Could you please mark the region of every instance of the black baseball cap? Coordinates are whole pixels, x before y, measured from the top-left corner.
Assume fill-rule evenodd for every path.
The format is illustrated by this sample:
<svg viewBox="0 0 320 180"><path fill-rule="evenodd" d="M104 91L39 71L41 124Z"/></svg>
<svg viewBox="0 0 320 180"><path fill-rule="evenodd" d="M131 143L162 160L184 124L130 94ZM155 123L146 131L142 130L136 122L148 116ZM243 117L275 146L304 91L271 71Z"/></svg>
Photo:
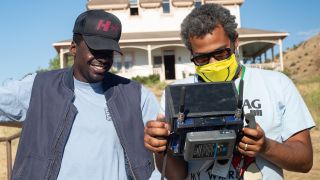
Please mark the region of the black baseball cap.
<svg viewBox="0 0 320 180"><path fill-rule="evenodd" d="M122 54L120 47L118 43L121 36L121 32L122 28L120 20L114 15L103 10L89 10L79 15L76 20L74 26L73 33L77 34L81 34L88 47L95 50L111 50L116 51Z"/></svg>

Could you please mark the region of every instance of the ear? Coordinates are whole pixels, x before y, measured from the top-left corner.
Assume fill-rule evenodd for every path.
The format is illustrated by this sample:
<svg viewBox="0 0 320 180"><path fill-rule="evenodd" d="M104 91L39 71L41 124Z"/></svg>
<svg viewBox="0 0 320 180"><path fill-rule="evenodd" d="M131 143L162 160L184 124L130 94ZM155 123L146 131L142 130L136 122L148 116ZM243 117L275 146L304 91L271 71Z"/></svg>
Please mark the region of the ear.
<svg viewBox="0 0 320 180"><path fill-rule="evenodd" d="M191 55L195 54L194 53L192 49L190 49L190 50Z"/></svg>
<svg viewBox="0 0 320 180"><path fill-rule="evenodd" d="M235 38L234 42L235 48L238 48L239 43L239 39L238 36L239 36L237 32L236 31Z"/></svg>
<svg viewBox="0 0 320 180"><path fill-rule="evenodd" d="M69 49L70 53L75 56L77 50L76 45L77 44L73 41L72 41L70 46Z"/></svg>

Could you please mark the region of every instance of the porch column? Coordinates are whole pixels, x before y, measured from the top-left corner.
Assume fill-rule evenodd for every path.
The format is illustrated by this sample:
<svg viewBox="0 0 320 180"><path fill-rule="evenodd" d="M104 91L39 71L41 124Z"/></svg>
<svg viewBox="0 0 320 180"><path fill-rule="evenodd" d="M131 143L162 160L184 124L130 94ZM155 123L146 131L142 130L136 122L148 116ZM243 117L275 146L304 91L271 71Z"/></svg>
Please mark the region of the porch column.
<svg viewBox="0 0 320 180"><path fill-rule="evenodd" d="M64 56L64 68L67 68L68 63L68 59L69 55L68 55L67 51L65 51Z"/></svg>
<svg viewBox="0 0 320 180"><path fill-rule="evenodd" d="M148 64L151 69L152 69L152 63L151 50L151 46L149 43L147 47L148 53Z"/></svg>
<svg viewBox="0 0 320 180"><path fill-rule="evenodd" d="M67 58L66 58L64 49L62 48L61 47L59 55L60 59L60 69L61 69L65 68L67 63L66 62Z"/></svg>
<svg viewBox="0 0 320 180"><path fill-rule="evenodd" d="M274 48L273 46L271 50L272 62L274 62Z"/></svg>
<svg viewBox="0 0 320 180"><path fill-rule="evenodd" d="M279 48L279 53L280 67L281 69L279 70L283 71L284 70L283 61L283 57L282 44L282 40L280 39L278 40Z"/></svg>

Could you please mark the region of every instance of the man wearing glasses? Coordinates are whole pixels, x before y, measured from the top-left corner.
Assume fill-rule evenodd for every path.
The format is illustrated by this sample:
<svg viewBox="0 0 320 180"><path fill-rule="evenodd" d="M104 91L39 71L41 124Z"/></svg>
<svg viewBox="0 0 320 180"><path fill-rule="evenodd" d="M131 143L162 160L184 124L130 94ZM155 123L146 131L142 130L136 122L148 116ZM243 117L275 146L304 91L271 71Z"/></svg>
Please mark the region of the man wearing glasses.
<svg viewBox="0 0 320 180"><path fill-rule="evenodd" d="M192 54L191 61L195 63L196 75L175 83L219 82L224 81L234 81L237 87L242 78L244 81L244 109L245 113L256 110L257 129L243 128L244 135L236 148L245 157L243 162L239 164L239 157L235 155L225 163L220 164L217 160L185 162L183 158L168 156L165 176L169 179L244 179L283 179L283 169L300 172L307 172L311 169L313 162L313 155L309 129L314 127L314 122L303 100L292 82L286 76L279 72L250 68L241 65L237 56L238 36L236 29L235 17L226 9L219 5L213 4L207 4L193 10L184 20L181 25L181 39ZM168 124L159 120L163 118L165 100L163 95L161 105L163 114L158 116L158 121L149 121L145 128L145 146L150 150L155 152L158 169L162 170L163 157L162 153L166 148L167 139L157 137L167 137L171 131ZM245 173L240 174L236 169L240 166Z"/></svg>

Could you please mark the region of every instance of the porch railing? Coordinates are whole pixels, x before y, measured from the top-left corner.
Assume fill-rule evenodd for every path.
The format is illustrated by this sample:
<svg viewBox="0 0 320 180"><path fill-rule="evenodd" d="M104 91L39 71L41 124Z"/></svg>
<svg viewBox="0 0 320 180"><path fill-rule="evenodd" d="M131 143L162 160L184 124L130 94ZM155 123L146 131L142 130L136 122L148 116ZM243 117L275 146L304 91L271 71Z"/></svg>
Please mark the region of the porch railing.
<svg viewBox="0 0 320 180"><path fill-rule="evenodd" d="M280 68L280 63L272 62L271 63L267 63L253 64L244 64L247 66L257 68L264 69L279 70Z"/></svg>
<svg viewBox="0 0 320 180"><path fill-rule="evenodd" d="M6 151L7 167L7 179L10 180L11 175L12 171L12 141L20 137L21 133L21 131L18 132L12 135L5 137L0 137L0 143L5 142L6 147ZM3 122L5 123L0 123L0 126L7 127L21 127L22 124L20 123L11 122L9 123Z"/></svg>

